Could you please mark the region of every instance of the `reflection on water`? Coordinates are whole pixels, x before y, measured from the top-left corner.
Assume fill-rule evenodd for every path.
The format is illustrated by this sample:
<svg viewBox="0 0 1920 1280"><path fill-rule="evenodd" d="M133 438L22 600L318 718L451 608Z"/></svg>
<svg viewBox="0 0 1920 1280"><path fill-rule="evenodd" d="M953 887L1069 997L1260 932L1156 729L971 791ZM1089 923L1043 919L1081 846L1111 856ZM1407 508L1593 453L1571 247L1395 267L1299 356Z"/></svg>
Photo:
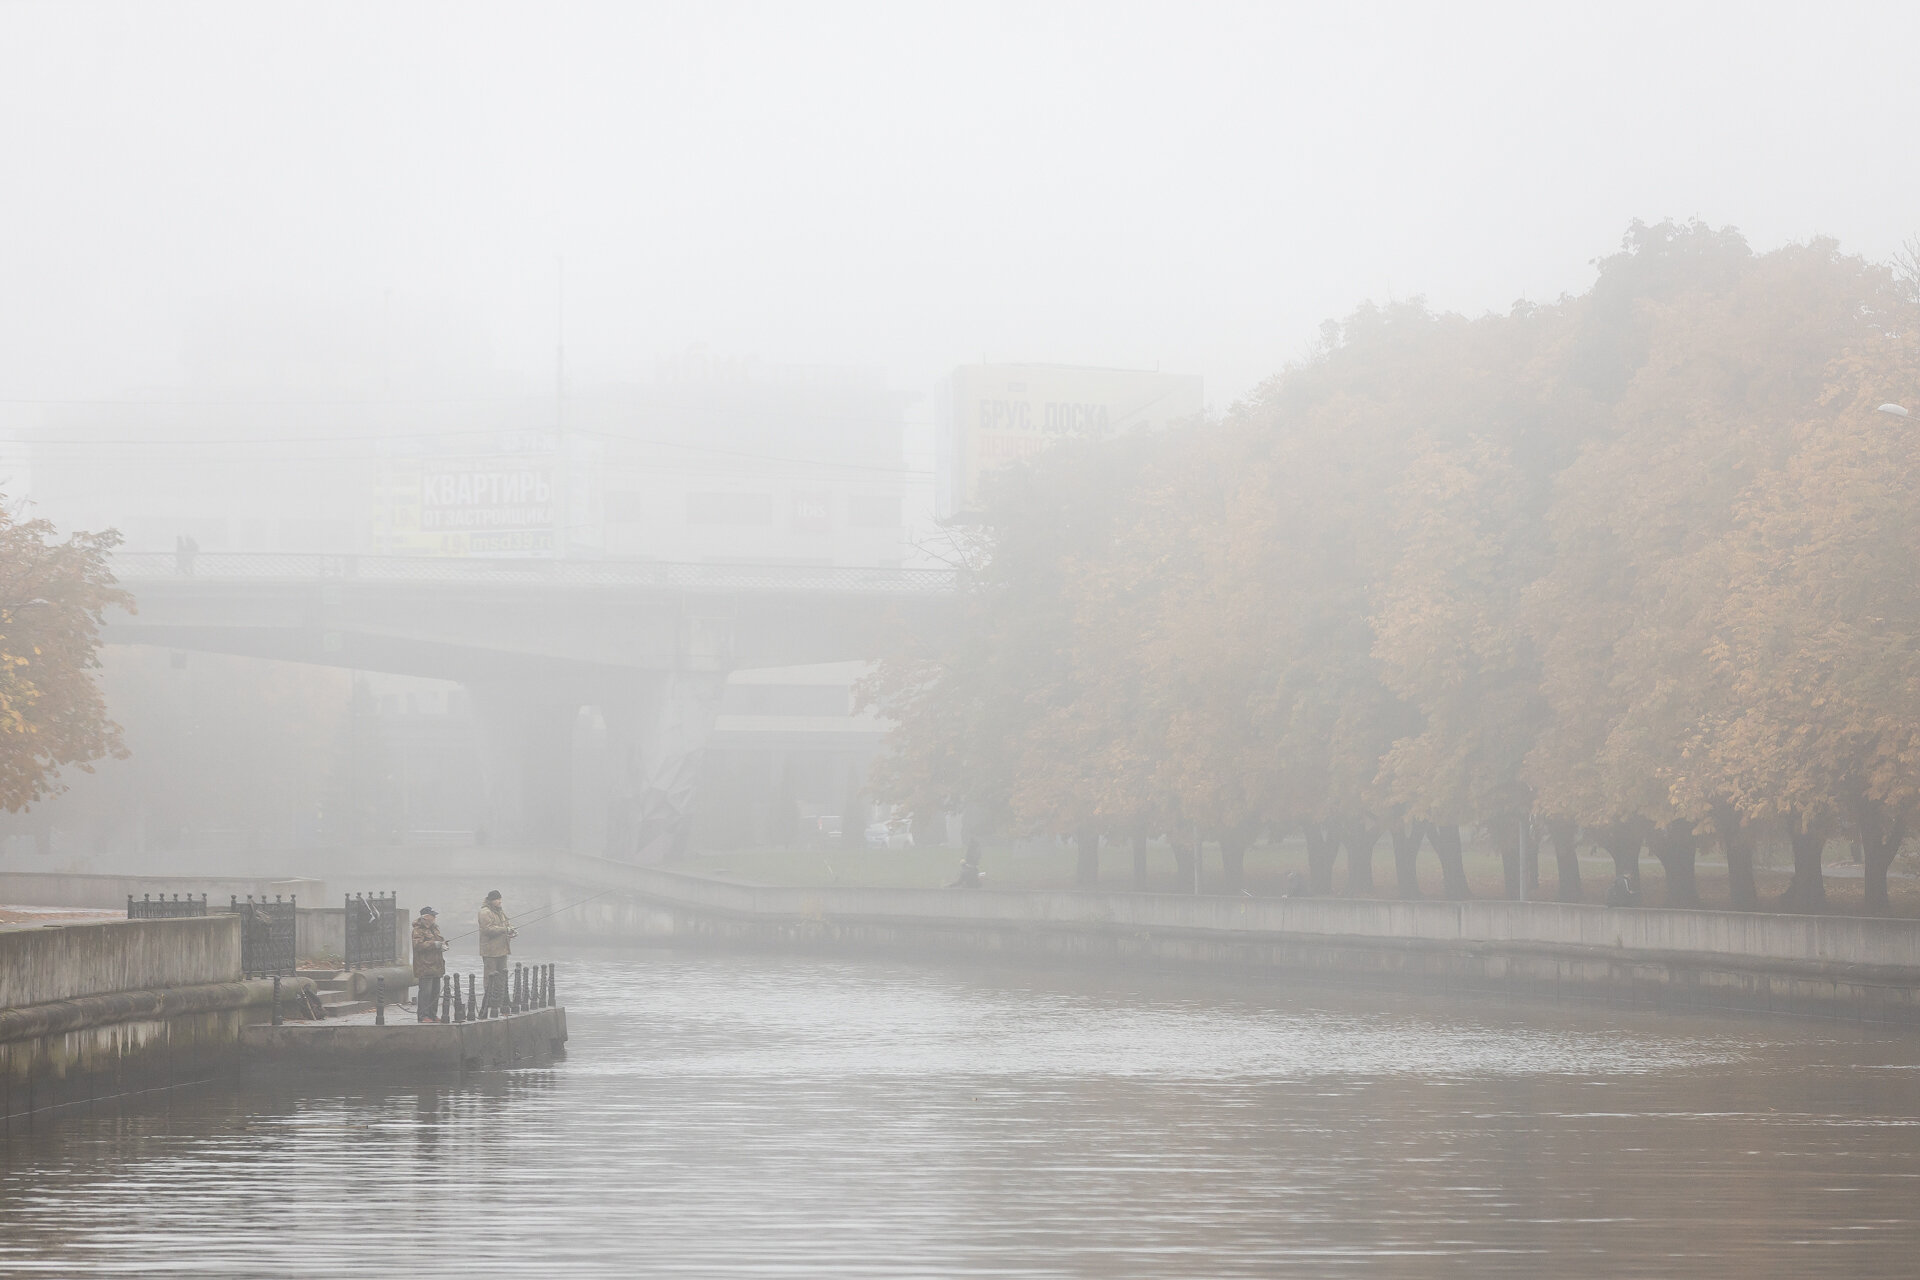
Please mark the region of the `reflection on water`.
<svg viewBox="0 0 1920 1280"><path fill-rule="evenodd" d="M67 1119L0 1142L0 1274L363 1275L900 1275L1865 1276L1910 1274L1920 1235L1909 1219L1920 1177L1920 1040L1828 1024L1683 1018L1588 1006L1421 999L1220 978L991 970L771 957L589 951L564 966L573 1055L561 1064L422 1087L398 1079L323 1079L191 1090Z"/></svg>

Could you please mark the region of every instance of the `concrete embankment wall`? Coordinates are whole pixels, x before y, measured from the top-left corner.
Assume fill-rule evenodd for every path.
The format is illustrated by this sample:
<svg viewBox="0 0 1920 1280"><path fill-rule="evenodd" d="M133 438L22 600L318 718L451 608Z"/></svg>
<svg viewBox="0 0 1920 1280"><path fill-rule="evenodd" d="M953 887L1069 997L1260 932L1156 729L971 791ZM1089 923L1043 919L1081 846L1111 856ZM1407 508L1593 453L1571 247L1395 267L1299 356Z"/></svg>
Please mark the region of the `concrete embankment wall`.
<svg viewBox="0 0 1920 1280"><path fill-rule="evenodd" d="M0 1119L7 1123L66 1105L208 1078L231 1066L249 1008L271 999L271 981L241 981L240 919L229 914L198 918L110 922L0 931Z"/></svg>
<svg viewBox="0 0 1920 1280"><path fill-rule="evenodd" d="M576 885L601 884L602 895L558 914L571 936L834 949L862 948L1218 966L1429 990L1481 990L1920 1023L1920 923L1896 919L1598 907L1544 903L1293 899L1116 893L757 887L555 854L548 868ZM555 888L554 905L571 889Z"/></svg>
<svg viewBox="0 0 1920 1280"><path fill-rule="evenodd" d="M487 888L501 888L523 933L515 952L536 960L561 941L632 941L1072 958L1224 966L1417 988L1479 989L1920 1022L1920 922L1879 918L1599 907L1546 903L1291 899L1068 891L974 891L750 886L550 849L491 848L338 850L325 867L329 877L376 877L412 905L432 901L450 938L470 933L477 904ZM455 942L453 965L470 966L471 936Z"/></svg>
<svg viewBox="0 0 1920 1280"><path fill-rule="evenodd" d="M129 897L208 897L210 912L225 910L233 898L288 896L288 885L319 886L318 891L292 894L301 905L296 909L296 953L299 958L343 957L345 949L345 909L339 898L324 894L324 882L290 877L281 879L198 876L153 877L0 871L0 903L51 907L123 909ZM410 930L405 907L407 899L402 897L394 921L398 959L405 960L409 952ZM381 892L392 888L381 881Z"/></svg>

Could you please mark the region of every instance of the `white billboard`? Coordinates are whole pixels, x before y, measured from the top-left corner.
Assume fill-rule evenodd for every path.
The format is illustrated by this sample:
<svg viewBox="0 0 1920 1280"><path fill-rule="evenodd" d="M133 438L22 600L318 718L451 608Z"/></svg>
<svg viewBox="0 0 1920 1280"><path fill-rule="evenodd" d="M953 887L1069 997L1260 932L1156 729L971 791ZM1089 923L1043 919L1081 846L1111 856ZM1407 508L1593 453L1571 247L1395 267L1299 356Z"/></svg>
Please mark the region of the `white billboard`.
<svg viewBox="0 0 1920 1280"><path fill-rule="evenodd" d="M1099 437L1159 427L1199 415L1204 407L1202 380L1198 375L1032 364L985 364L959 367L952 376L940 447L940 519L963 518L977 509L981 474L1032 455L1060 438Z"/></svg>

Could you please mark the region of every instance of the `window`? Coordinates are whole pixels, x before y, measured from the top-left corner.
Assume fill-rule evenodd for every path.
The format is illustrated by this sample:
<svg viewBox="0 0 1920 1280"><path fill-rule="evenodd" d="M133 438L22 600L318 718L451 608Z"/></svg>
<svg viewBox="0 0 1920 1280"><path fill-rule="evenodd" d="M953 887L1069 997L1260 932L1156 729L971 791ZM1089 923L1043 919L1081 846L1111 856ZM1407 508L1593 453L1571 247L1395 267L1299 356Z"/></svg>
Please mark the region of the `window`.
<svg viewBox="0 0 1920 1280"><path fill-rule="evenodd" d="M605 493L604 502L605 518L609 523L626 524L640 524L646 522L647 510L645 495L640 492L627 490L610 490Z"/></svg>
<svg viewBox="0 0 1920 1280"><path fill-rule="evenodd" d="M901 500L898 496L862 495L849 497L848 508L849 524L854 527L865 528L898 528L901 524Z"/></svg>
<svg viewBox="0 0 1920 1280"><path fill-rule="evenodd" d="M705 525L765 526L773 524L773 501L771 493L688 493L687 498L687 523Z"/></svg>

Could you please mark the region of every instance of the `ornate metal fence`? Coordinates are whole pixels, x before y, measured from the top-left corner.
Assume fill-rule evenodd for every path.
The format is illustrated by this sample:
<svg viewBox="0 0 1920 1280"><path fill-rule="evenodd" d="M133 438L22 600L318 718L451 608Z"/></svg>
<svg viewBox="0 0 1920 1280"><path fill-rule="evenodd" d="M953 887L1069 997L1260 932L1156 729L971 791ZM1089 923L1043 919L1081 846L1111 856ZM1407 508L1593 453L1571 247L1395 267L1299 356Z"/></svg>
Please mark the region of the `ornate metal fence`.
<svg viewBox="0 0 1920 1280"><path fill-rule="evenodd" d="M127 919L149 919L203 917L208 914L208 896L203 893L197 900L190 893L184 900L176 893L171 901L164 894L157 901L147 894L137 901L129 893L127 908Z"/></svg>
<svg viewBox="0 0 1920 1280"><path fill-rule="evenodd" d="M253 977L292 972L296 964L296 896L283 900L277 895L271 903L263 897L257 901L250 894L243 903L237 897L230 897L230 911L242 917L242 964L244 976Z"/></svg>
<svg viewBox="0 0 1920 1280"><path fill-rule="evenodd" d="M349 969L398 964L397 931L397 894L376 895L350 895L345 897L345 962Z"/></svg>

